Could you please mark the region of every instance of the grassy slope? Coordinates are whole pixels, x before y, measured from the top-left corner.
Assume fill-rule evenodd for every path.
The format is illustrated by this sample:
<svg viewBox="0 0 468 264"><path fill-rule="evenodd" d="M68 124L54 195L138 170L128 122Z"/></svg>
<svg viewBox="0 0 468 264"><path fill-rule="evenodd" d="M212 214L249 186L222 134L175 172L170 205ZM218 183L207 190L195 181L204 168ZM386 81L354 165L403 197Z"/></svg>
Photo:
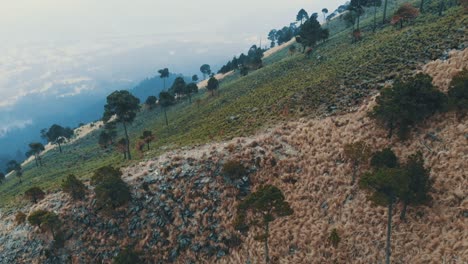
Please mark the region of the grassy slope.
<svg viewBox="0 0 468 264"><path fill-rule="evenodd" d="M400 30L389 26L372 34L369 28L372 18L364 19L364 39L359 43L351 44L348 30L337 34L316 49L311 59L306 59L301 53L288 57L286 49L268 60L265 67L242 78L232 77L222 83L218 96L213 98L202 93L196 97L202 100L199 109L196 104L181 103L168 111L170 125L166 127L160 111L142 111L129 131L134 142L143 129L151 129L157 136L157 141L153 145L153 149L144 155L151 156L157 155L166 149L206 143L215 140L223 140L238 136L250 135L263 128L282 120L294 119L300 116L317 114L319 110L331 105L353 105L359 98L368 94L379 84L398 75L410 74L424 62L439 57L445 50L456 47L462 42L465 31L462 26L467 20L460 7L451 10L443 17L427 14L421 17L412 25ZM132 163L123 161L120 154L99 149L97 142L97 131L89 136L65 147L63 155L53 151L47 153L43 159L46 164L43 168L34 168L32 164L26 166L22 185L13 177L0 187L0 206L6 208L21 201L21 196L26 188L36 185L49 190L55 189L60 184L60 180L71 172L82 178L88 178L93 170L103 165L125 166ZM235 121L229 121L231 116L239 117Z"/></svg>

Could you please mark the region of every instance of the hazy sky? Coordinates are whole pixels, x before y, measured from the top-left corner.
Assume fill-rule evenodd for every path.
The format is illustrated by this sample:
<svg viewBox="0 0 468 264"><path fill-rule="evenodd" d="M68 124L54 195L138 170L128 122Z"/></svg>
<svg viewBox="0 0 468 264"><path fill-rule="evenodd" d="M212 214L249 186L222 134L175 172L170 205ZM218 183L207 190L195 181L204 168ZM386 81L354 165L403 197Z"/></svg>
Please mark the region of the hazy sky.
<svg viewBox="0 0 468 264"><path fill-rule="evenodd" d="M14 0L0 0L0 125L0 137L12 128L35 122L23 117L21 123L17 115L22 110L14 107L20 100L32 96L45 96L53 98L61 98L75 95L85 92L93 92L115 88L101 83L116 83L131 86L146 77L155 75L160 67L169 67L172 72L189 75L198 73L199 65L206 63L214 65L213 70L234 56L247 51L251 44L258 44L261 37L267 46L266 36L270 29L283 27L294 21L299 8L304 8L310 14L317 11L322 19L321 10L325 7L332 12L338 5L343 4L344 0L235 0L229 1L215 0Z"/></svg>
<svg viewBox="0 0 468 264"><path fill-rule="evenodd" d="M247 31L256 31L260 34L272 27L279 27L292 20L299 9L304 8L309 12L319 12L325 6L331 11L344 2L343 0L235 0L230 1L216 0L95 0L15 0L13 1L2 1L0 12L0 36L5 40L34 42L91 39L122 36L185 33L198 33L203 36L215 33L236 37L236 33Z"/></svg>

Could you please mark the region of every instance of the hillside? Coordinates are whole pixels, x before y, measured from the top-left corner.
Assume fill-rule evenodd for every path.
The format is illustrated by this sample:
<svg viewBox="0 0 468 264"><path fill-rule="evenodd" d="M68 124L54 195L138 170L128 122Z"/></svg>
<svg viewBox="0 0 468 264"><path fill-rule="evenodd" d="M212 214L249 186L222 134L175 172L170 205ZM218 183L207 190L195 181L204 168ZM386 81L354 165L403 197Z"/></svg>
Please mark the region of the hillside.
<svg viewBox="0 0 468 264"><path fill-rule="evenodd" d="M134 245L148 263L261 263L263 259L263 243L254 240L255 232L249 232L245 237L233 229L235 207L246 194L264 184L273 184L281 189L295 214L271 223L270 243L272 263L378 263L384 258L385 234L387 212L385 208L373 206L359 186L350 184L351 167L343 158L343 145L359 140L366 141L375 151L390 145L401 159L418 150L422 151L434 182L433 201L429 206L409 207L407 222L400 221L397 212L393 216L392 259L393 263L468 263L467 200L468 172L468 117L457 120L452 112L436 114L414 129L409 140L387 139L386 132L367 115L381 89L387 89L398 78L406 78L422 71L431 75L437 88L445 92L452 77L468 65L466 16L461 7L453 7L442 16L426 13L411 24L400 30L389 25L372 34L371 17L363 21L363 40L352 44L347 30L337 33L316 48L310 59L299 53L291 54L284 48L267 58L264 67L241 78L235 73L225 78L216 97L202 91L193 98L194 104L184 101L168 109L169 126L165 126L161 110L142 110L130 128L133 149L143 129L151 130L158 137L149 151L138 153L136 161L123 161L121 155L113 149L101 149L96 142L99 129L65 146L63 155L51 150L43 155L44 167L25 166L22 185L13 176L0 186L0 263L108 263L125 246ZM122 168L124 180L130 185L133 199L127 206L118 209L114 218L107 217L94 208L96 200L89 179L96 169L106 165ZM64 246L51 254L50 236L27 224L15 225L14 216L18 210L28 213L41 208L56 212L62 220L66 239ZM71 172L84 181L89 189L86 200L74 203L60 188L61 180ZM231 160L238 160L248 169L244 178L229 180L221 174L222 165ZM45 199L34 205L24 200L23 191L32 186L39 186L48 191ZM327 240L332 229L337 229L342 241L335 249Z"/></svg>

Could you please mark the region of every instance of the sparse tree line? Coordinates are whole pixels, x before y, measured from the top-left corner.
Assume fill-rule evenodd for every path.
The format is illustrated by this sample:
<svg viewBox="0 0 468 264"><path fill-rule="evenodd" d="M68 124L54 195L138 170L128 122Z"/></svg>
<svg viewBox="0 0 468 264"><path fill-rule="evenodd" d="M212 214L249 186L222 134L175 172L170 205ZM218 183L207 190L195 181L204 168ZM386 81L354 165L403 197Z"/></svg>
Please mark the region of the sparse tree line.
<svg viewBox="0 0 468 264"><path fill-rule="evenodd" d="M382 7L382 17L381 26L389 22L392 25L399 25L401 29L405 23L408 23L417 18L420 13L429 12L438 13L440 17L447 8L456 5L457 1L437 0L430 1L426 0L422 0L415 6L407 2L402 2L392 16L388 17L388 9L389 3L393 2L394 6L398 4L398 1L386 0L351 0L349 4L346 8L348 10L339 17L346 22L348 27L352 27L352 33L353 41L359 41L362 37L362 32L360 24L362 16L367 12L372 12L373 16L373 21L372 30L374 33L380 23L377 20L377 9ZM465 0L462 0L457 2L466 7L467 5Z"/></svg>

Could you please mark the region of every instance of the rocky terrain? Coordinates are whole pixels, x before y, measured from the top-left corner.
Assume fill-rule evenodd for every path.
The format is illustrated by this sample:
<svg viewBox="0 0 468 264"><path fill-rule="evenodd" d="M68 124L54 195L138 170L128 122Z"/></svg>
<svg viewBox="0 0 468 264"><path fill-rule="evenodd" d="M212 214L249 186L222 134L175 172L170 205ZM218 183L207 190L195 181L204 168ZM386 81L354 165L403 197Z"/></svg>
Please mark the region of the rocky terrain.
<svg viewBox="0 0 468 264"><path fill-rule="evenodd" d="M285 122L253 136L175 150L122 169L124 179L132 188L133 201L110 216L96 209L91 186L85 201L74 202L63 192L50 193L40 203L21 208L26 214L40 208L55 211L62 218L65 242L62 248L54 249L50 233L43 233L27 224L16 225L13 211L1 216L3 223L0 227L0 263L111 263L112 258L123 248L130 245L141 252L147 263L260 263L263 258L263 244L254 239L256 233L254 229L245 236L232 228L237 204L246 194L264 184L273 184L281 189L294 210L294 215L276 220L271 225L270 243L272 263L379 263L384 257L387 208L373 206L368 200L366 192L351 184L351 166L344 160L343 145L362 139L376 151L391 146L401 160L418 151L422 151L426 166L430 168L435 187L431 194L433 201L429 206L409 207L406 221L399 220L400 204L395 208L392 238L392 259L394 263L468 263L468 190L468 116L458 121L452 113L436 114L414 129L409 140L387 139L387 133L366 115L374 105L375 95L365 98L360 105L348 108L342 114L312 118L303 118L293 122ZM444 92L450 76L468 66L467 49L449 53L446 59L429 63L419 69L434 76L434 83ZM231 160L240 161L247 170L241 179L232 180L221 173L222 165ZM337 247L331 246L328 237L334 228L342 239Z"/></svg>

